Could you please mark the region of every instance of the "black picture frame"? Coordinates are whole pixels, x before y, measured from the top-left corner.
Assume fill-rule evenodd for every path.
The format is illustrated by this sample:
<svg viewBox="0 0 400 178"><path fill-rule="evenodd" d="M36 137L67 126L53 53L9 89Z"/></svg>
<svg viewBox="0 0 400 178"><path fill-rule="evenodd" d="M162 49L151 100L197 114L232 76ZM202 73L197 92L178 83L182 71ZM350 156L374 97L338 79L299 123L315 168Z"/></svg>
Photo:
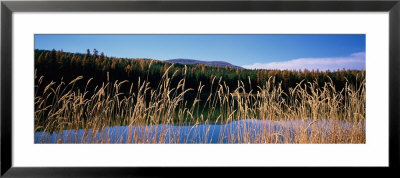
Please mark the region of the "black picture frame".
<svg viewBox="0 0 400 178"><path fill-rule="evenodd" d="M202 174L213 175L210 171L217 171L223 175L242 173L250 175L266 172L265 168L251 168L241 172L242 168L193 168L145 168L115 167L65 168L25 168L13 167L12 162L12 65L12 22L13 12L100 12L149 11L174 11L178 12L191 11L201 11L205 12L220 11L290 11L305 12L316 11L377 12L389 12L389 109L389 167L377 167L361 168L357 167L343 168L347 171L352 171L356 175L367 175L372 171L383 171L388 173L399 169L399 139L400 131L399 127L400 109L400 76L400 0L385 1L381 0L347 1L311 0L293 1L270 1L265 1L1 1L1 105L1 176L8 177L120 177L143 176L163 176L185 174L189 176ZM292 168L296 171L287 171L277 167L272 167L283 174L307 174L312 177L315 170ZM332 168L316 168L320 169L330 169L321 175L341 175L341 171L329 170Z"/></svg>

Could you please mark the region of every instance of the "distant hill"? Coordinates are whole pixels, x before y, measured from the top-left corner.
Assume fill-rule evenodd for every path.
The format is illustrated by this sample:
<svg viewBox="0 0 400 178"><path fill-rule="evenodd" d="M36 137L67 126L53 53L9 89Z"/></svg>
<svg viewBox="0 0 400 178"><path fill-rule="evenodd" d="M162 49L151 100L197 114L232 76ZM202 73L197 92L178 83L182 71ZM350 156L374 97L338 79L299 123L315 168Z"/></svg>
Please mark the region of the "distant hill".
<svg viewBox="0 0 400 178"><path fill-rule="evenodd" d="M171 60L166 60L166 62L174 63L187 64L203 64L213 66L225 67L226 66L230 67L237 68L241 69L243 67L233 65L227 62L223 61L205 61L190 59L169 59Z"/></svg>

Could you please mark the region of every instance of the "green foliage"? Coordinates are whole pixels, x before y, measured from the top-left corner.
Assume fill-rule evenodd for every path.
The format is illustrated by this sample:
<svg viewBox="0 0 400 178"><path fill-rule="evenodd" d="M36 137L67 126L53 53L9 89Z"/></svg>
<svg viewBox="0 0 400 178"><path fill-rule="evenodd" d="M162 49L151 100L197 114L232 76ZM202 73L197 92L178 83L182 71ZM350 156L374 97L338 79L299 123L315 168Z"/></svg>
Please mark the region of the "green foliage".
<svg viewBox="0 0 400 178"><path fill-rule="evenodd" d="M110 82L127 80L134 83L145 80L150 82L150 87L156 88L163 74L172 64L172 63L149 59L125 58L108 57L94 49L91 54L89 48L85 54L63 52L62 50L58 51L54 50L35 50L35 67L38 76L46 76L45 83L52 81L59 82L62 77L64 81L70 81L79 76L83 76L87 78L93 78L90 87L94 87L99 86L108 81ZM258 86L262 87L270 77L275 77L276 83L280 83L284 91L294 87L304 79L304 83L313 82L316 78L319 86L323 86L325 82L332 80L338 92L343 89L346 83L352 84L357 86L365 77L365 70L339 70L335 71L301 70L263 70L265 69L252 70L229 67L210 66L201 64L191 65L173 64L174 66L169 71L169 75L175 75L172 85L176 85L182 78L186 78L185 88L190 88L197 89L200 84L205 85L203 92L208 92L215 91L216 86L212 86L213 78L215 83L220 80L225 82L228 87L234 90L238 87L238 80L242 81L246 88L247 92L251 90L256 91ZM128 91L130 86L125 86L125 88L121 88L122 91ZM85 88L86 83L78 84Z"/></svg>

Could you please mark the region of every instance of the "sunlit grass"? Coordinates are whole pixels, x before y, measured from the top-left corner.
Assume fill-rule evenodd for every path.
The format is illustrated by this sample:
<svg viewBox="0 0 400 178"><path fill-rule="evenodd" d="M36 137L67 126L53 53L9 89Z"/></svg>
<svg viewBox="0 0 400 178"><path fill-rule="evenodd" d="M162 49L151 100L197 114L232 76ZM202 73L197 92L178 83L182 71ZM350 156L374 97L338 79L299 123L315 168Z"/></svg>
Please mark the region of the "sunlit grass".
<svg viewBox="0 0 400 178"><path fill-rule="evenodd" d="M226 143L365 143L365 105L366 101L365 88L365 80L361 81L361 86L354 86L347 83L342 91L336 91L332 81L319 86L317 80L313 83L300 82L294 87L285 92L282 88L280 83L276 83L274 77L270 77L263 86L247 91L243 82L238 81L238 88L232 91L222 79L212 78L212 86L201 85L194 89L185 87L185 79L180 80L176 86L171 86L171 82L176 74L169 75L168 70L174 66L170 66L163 76L157 88L149 88L151 81L139 80L137 84L124 81L107 82L88 91L88 86L92 79L86 79L81 76L70 82L52 82L48 84L42 83L44 76L35 78L35 132L63 134L65 130L84 130L84 137L73 142L81 143L193 143L189 138L182 140L179 128L172 132L158 125L188 126L196 132L198 137L197 143L208 143L207 134L211 134L210 127L205 127L203 131L195 130L197 126L207 124L226 124L245 119L254 120L268 120L279 124L281 129L270 129L274 126L273 122L267 122L258 128L245 124L240 128L231 128L227 126L223 129L237 129L233 132L221 132L218 138L224 138ZM127 138L111 142L110 133L101 132L111 126L128 126ZM216 90L211 92L205 101L200 96L204 87L216 88ZM197 94L192 103L185 100L185 94L195 91ZM86 88L78 88L74 85L79 81L86 81ZM120 87L127 84L130 88L129 93L121 93ZM50 142L44 133L40 142ZM57 143L71 142L73 141L60 138ZM102 134L102 139L98 139L94 136ZM142 129L137 129L141 126L147 126Z"/></svg>

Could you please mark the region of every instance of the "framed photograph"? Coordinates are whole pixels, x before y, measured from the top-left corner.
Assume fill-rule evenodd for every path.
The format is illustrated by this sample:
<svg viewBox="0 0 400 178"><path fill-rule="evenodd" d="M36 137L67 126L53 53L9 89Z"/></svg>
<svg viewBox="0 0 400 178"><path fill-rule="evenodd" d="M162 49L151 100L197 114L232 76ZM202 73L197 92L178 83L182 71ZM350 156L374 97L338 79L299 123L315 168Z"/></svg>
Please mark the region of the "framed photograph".
<svg viewBox="0 0 400 178"><path fill-rule="evenodd" d="M368 174L372 171L393 171L399 167L398 103L400 96L398 72L400 68L399 52L400 10L399 1L1 1L1 175L7 177L62 177L66 176L85 177L169 176L196 172L203 173L218 169L230 175L244 168L253 168L251 175L274 169L296 169L293 173L308 174L313 169L343 168L355 174Z"/></svg>

